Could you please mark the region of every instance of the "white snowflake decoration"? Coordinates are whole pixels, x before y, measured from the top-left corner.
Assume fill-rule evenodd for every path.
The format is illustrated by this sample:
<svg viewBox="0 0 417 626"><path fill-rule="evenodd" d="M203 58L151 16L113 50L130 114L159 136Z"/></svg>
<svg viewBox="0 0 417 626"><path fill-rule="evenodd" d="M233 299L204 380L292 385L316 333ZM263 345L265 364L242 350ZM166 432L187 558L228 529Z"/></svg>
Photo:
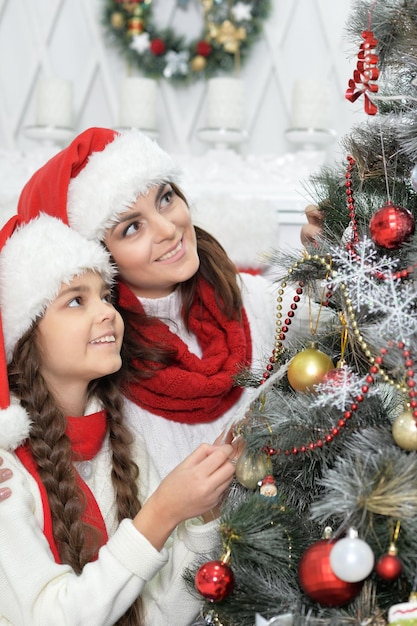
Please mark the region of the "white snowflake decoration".
<svg viewBox="0 0 417 626"><path fill-rule="evenodd" d="M314 387L315 394L312 400L312 406L316 407L333 406L343 412L352 402L355 397L363 393L362 389L363 385L367 384L365 377L359 377L350 367L346 366L337 369L337 376L333 378L329 378ZM378 392L376 388L370 387L367 396L374 395Z"/></svg>
<svg viewBox="0 0 417 626"><path fill-rule="evenodd" d="M244 20L249 21L252 19L251 13L252 9L252 6L248 4L242 2L238 2L232 9L233 16L237 23Z"/></svg>
<svg viewBox="0 0 417 626"><path fill-rule="evenodd" d="M136 51L140 55L147 51L150 47L150 37L149 33L142 33L142 34L134 36L130 45L130 49L131 48Z"/></svg>
<svg viewBox="0 0 417 626"><path fill-rule="evenodd" d="M174 51L170 51L165 55L166 65L164 69L163 74L165 78L171 78L175 74L180 74L185 75L188 73L188 69L189 51L176 52Z"/></svg>
<svg viewBox="0 0 417 626"><path fill-rule="evenodd" d="M355 249L355 256L347 250L334 247L331 251L332 261L335 268L330 277L330 281L334 289L343 284L354 309L359 310L365 308L369 313L378 315L378 332L383 337L392 338L394 333L396 339L406 340L409 336L417 332L417 319L416 308L417 298L414 284L409 281L405 282L395 276L398 265L398 259L390 258L384 255L380 256L370 238L364 237L362 241L358 243Z"/></svg>

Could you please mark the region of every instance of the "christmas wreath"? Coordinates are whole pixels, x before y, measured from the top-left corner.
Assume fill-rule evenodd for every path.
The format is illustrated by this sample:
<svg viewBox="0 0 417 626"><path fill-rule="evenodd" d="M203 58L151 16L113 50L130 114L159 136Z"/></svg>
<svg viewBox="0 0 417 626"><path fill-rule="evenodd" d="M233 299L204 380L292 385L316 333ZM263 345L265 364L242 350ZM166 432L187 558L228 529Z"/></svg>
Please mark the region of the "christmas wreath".
<svg viewBox="0 0 417 626"><path fill-rule="evenodd" d="M204 24L201 35L198 39L188 42L170 28L159 29L154 22L152 0L105 0L103 23L110 40L120 51L131 67L135 67L144 75L151 78L164 78L177 83L185 83L201 77L207 79L217 74L231 73L246 58L252 44L260 34L262 21L268 16L271 6L271 0L200 0L203 8ZM178 0L178 4L185 10L187 0Z"/></svg>

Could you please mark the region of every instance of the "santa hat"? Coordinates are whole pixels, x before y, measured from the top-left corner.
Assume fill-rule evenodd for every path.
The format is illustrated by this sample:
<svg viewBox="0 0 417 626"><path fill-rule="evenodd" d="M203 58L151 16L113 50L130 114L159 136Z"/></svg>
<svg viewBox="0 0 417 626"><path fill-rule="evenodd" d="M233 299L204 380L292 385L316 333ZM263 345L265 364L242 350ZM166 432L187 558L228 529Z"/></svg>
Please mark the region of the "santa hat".
<svg viewBox="0 0 417 626"><path fill-rule="evenodd" d="M179 183L180 171L174 164L170 156L159 147L157 143L136 129L132 129L120 133L104 128L90 128L75 138L69 146L57 154L35 173L23 189L18 202L18 213L27 221L42 212L58 217L88 239L102 240L105 232L114 222L118 215L128 209L136 200L139 195L144 193L151 187L168 182Z"/></svg>
<svg viewBox="0 0 417 626"><path fill-rule="evenodd" d="M100 273L107 282L111 282L115 271L109 259L109 255L100 243L86 240L60 220L47 215L42 214L25 225L19 216L15 216L9 220L0 232L0 431L0 447L14 449L28 436L30 423L29 417L20 405L11 403L7 380L7 364L11 361L15 345L36 319L43 314L50 303L58 294L62 283L69 283L73 278L91 270Z"/></svg>

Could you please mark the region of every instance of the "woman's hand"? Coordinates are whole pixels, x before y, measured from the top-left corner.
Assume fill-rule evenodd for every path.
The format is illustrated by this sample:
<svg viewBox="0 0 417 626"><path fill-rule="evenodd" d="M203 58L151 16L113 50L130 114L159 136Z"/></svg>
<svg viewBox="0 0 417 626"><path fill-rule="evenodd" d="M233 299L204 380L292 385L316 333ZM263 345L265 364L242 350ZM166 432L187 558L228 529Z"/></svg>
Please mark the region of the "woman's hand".
<svg viewBox="0 0 417 626"><path fill-rule="evenodd" d="M307 245L313 243L316 237L320 236L322 232L323 222L324 218L323 213L317 206L313 205L308 205L305 209L305 214L309 223L302 226L300 235L301 241L303 245Z"/></svg>
<svg viewBox="0 0 417 626"><path fill-rule="evenodd" d="M202 444L167 476L144 505L134 520L135 527L153 544L156 549L160 550L171 533L180 522L212 511L218 504L233 478L234 472L234 466L230 461L233 457L234 452L233 447L229 444L216 445Z"/></svg>
<svg viewBox="0 0 417 626"><path fill-rule="evenodd" d="M0 468L0 483L2 483L6 481L12 477L12 471L8 468ZM8 487L0 487L0 502L10 497L12 493L10 488ZM3 463L3 460L0 456L0 467Z"/></svg>

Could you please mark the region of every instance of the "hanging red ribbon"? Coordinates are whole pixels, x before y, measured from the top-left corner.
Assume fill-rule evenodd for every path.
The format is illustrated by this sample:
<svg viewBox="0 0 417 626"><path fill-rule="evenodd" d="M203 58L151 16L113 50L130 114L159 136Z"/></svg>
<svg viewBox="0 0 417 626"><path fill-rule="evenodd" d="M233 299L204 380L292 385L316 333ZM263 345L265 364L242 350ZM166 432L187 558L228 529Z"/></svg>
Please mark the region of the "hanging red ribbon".
<svg viewBox="0 0 417 626"><path fill-rule="evenodd" d="M355 102L363 93L364 97L364 110L369 115L375 115L378 111L377 107L368 96L368 92L374 93L378 92L378 86L375 81L379 78L379 71L376 65L379 57L375 52L375 48L378 42L371 30L366 30L361 33L364 41L360 46L357 65L352 77L349 81L345 96L350 102Z"/></svg>

